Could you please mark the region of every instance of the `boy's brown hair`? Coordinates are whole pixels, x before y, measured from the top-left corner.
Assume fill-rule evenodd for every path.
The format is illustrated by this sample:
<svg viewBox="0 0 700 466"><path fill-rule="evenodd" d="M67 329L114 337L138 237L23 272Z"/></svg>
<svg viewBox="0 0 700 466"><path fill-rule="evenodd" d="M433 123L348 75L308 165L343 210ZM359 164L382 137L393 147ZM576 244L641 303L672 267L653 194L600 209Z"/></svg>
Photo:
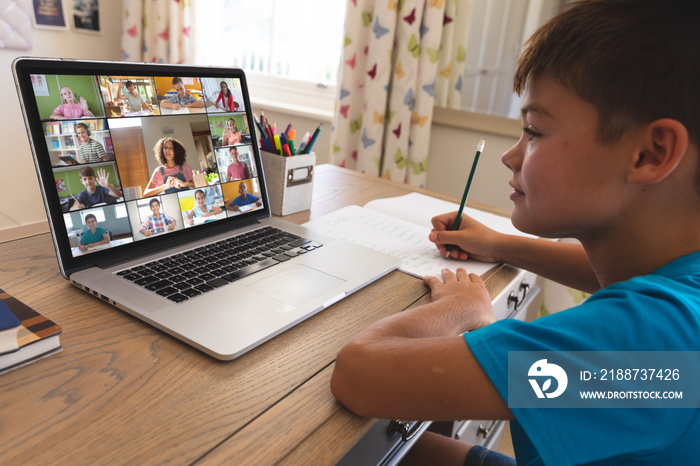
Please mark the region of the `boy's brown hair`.
<svg viewBox="0 0 700 466"><path fill-rule="evenodd" d="M598 112L598 140L602 143L617 141L627 130L636 125L646 124L661 118L670 118L680 121L686 128L692 141L698 144L700 133L700 85L697 80L700 67L700 20L697 0L582 0L571 5L532 35L520 56L514 78L514 92L522 94L529 78L545 75L554 77L573 90L585 101L593 105Z"/></svg>
<svg viewBox="0 0 700 466"><path fill-rule="evenodd" d="M82 177L95 177L95 173L92 167L88 166L84 166L80 168L79 172L79 176Z"/></svg>

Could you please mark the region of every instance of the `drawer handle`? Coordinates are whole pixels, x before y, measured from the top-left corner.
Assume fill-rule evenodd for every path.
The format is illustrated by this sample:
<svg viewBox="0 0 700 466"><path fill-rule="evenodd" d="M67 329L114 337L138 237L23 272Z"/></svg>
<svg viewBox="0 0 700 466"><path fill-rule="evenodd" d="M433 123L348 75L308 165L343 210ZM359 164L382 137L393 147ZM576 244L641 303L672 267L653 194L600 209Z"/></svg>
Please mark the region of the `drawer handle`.
<svg viewBox="0 0 700 466"><path fill-rule="evenodd" d="M387 430L387 434L389 438L393 437L396 433L400 434L403 441L409 441L418 433L425 422L417 423L412 431L410 428L410 424L407 422L402 422L399 420L392 420L389 424Z"/></svg>
<svg viewBox="0 0 700 466"><path fill-rule="evenodd" d="M488 428L484 426L485 425L480 423L477 432L477 436L482 434L485 440L491 433L495 425L496 425L496 421L494 421Z"/></svg>
<svg viewBox="0 0 700 466"><path fill-rule="evenodd" d="M519 310L520 305L524 302L530 287L529 283L522 281L519 287L519 296L515 291L511 291L509 295L507 301L509 307L512 302L513 304L513 310L515 311Z"/></svg>
<svg viewBox="0 0 700 466"><path fill-rule="evenodd" d="M527 295L528 291L530 287L530 284L525 281L523 281L520 285L520 291L521 293L519 299L521 304L524 301Z"/></svg>
<svg viewBox="0 0 700 466"><path fill-rule="evenodd" d="M514 303L513 308L514 311L517 311L521 302L515 291L511 291L508 297L507 302L507 303L509 307L511 303Z"/></svg>

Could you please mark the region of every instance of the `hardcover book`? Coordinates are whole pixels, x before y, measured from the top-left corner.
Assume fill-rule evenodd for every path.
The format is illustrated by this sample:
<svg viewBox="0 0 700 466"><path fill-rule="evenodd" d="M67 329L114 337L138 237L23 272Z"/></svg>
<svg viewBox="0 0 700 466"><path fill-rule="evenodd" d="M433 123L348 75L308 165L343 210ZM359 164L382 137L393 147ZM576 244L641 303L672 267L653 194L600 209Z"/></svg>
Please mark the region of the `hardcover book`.
<svg viewBox="0 0 700 466"><path fill-rule="evenodd" d="M21 323L16 334L16 349L0 354L0 374L47 356L61 350L60 339L62 328L57 324L15 298L0 288L0 299L4 304Z"/></svg>

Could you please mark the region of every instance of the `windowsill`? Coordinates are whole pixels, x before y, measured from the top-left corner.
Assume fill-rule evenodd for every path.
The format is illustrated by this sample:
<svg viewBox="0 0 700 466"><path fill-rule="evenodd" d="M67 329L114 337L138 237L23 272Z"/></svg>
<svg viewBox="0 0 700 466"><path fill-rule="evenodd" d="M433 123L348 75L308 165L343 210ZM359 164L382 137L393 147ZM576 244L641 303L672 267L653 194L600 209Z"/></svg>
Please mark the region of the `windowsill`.
<svg viewBox="0 0 700 466"><path fill-rule="evenodd" d="M476 113L460 110L439 107L435 107L433 115L433 124L438 124L457 128L489 133L497 135L514 137L519 138L522 130L520 121L504 117Z"/></svg>
<svg viewBox="0 0 700 466"><path fill-rule="evenodd" d="M336 87L319 85L312 83L295 81L286 79L247 73L247 79L250 90L251 104L266 110L278 111L325 122L332 122L335 103Z"/></svg>
<svg viewBox="0 0 700 466"><path fill-rule="evenodd" d="M256 97L251 94L251 102L253 106L268 110L304 117L326 123L332 122L333 118L333 111L307 106L300 105L288 102L272 97L267 98L264 96Z"/></svg>
<svg viewBox="0 0 700 466"><path fill-rule="evenodd" d="M336 88L331 86L325 87L310 83L305 83L279 78L248 73L247 78L250 89L251 103L256 107L295 115L329 123L333 121L335 101ZM522 129L519 121L514 119L447 108L435 107L433 115L433 123L451 127L476 131L511 137L519 137Z"/></svg>

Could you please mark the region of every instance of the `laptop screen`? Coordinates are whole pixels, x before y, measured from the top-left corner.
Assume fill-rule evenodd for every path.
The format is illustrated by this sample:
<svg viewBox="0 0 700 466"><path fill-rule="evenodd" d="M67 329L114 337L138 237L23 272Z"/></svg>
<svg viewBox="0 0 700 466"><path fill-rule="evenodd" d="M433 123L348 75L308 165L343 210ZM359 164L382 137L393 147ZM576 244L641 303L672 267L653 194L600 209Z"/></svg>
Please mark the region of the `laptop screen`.
<svg viewBox="0 0 700 466"><path fill-rule="evenodd" d="M254 147L255 131L244 77L240 71L215 69L149 65L103 64L90 72L80 69L50 70L41 73L25 71L24 96L25 109L30 127L33 117L38 117L32 136L38 170L43 171L43 188L56 236L75 259L89 254L105 256L119 249L127 250L137 243L155 242L157 238L185 236L187 230L210 231L212 224L246 216L269 215L258 150Z"/></svg>

